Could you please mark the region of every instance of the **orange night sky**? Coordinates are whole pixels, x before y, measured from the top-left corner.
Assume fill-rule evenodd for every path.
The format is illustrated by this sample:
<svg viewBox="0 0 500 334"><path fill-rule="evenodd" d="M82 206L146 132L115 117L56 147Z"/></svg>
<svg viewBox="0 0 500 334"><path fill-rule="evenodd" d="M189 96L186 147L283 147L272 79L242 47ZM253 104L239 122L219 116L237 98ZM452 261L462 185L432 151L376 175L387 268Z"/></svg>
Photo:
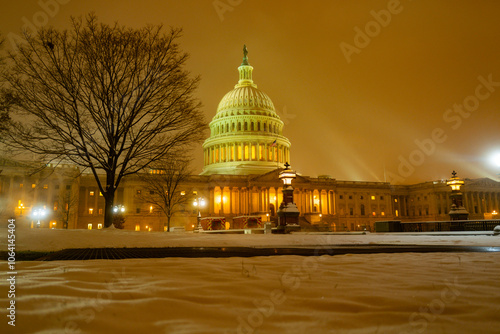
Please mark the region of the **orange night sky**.
<svg viewBox="0 0 500 334"><path fill-rule="evenodd" d="M185 0L100 1L92 0L3 1L0 31L10 47L11 34L18 34L23 25L52 25L62 28L69 26L70 16L79 16L94 11L101 21L135 27L158 23L184 28L181 47L191 55L187 68L194 74L201 74L202 80L198 93L208 122L214 116L219 101L237 82L243 44L247 45L255 83L270 96L285 125L284 134L291 142L291 166L301 174L313 176L327 174L340 180L389 181L396 183L408 183L448 178L454 168L460 177L489 177L497 180L500 166L492 163L491 156L500 149L500 2L493 0L464 1L460 0L400 0L343 1ZM201 143L195 150L194 170L201 173L202 165Z"/></svg>

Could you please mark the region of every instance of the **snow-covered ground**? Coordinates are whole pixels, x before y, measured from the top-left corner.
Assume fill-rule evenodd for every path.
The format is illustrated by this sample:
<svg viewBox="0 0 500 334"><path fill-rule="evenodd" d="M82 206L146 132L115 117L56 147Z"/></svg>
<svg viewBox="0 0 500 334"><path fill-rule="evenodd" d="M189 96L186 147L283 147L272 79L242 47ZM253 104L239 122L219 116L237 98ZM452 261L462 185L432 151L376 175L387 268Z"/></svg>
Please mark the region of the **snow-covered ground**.
<svg viewBox="0 0 500 334"><path fill-rule="evenodd" d="M16 247L18 251L51 251L72 248L130 247L199 247L238 246L247 247L324 245L355 244L388 244L403 245L407 244L428 245L465 245L500 246L500 236L491 236L492 231L488 235L483 234L473 235L458 233L451 236L438 233L418 234L387 233L387 234L368 233L364 235L360 234L341 234L333 235L300 233L286 235L264 234L229 234L225 235L215 234L148 232L140 232L111 229L94 230L20 229L16 232ZM7 238L0 237L0 250L6 250ZM0 229L0 235L7 235L7 229Z"/></svg>
<svg viewBox="0 0 500 334"><path fill-rule="evenodd" d="M1 282L0 333L107 333L385 333L498 333L500 326L500 253L435 253L427 254L405 253L309 257L289 256L242 258L181 258L36 262L17 262L16 267L16 327L7 326L8 287L4 278ZM121 231L51 230L20 230L16 232L17 249L43 251L67 248L106 247L225 246L265 246L363 244L411 244L500 246L500 236L457 236L382 234L354 235L214 235L151 233ZM6 249L6 237L1 237L1 248Z"/></svg>

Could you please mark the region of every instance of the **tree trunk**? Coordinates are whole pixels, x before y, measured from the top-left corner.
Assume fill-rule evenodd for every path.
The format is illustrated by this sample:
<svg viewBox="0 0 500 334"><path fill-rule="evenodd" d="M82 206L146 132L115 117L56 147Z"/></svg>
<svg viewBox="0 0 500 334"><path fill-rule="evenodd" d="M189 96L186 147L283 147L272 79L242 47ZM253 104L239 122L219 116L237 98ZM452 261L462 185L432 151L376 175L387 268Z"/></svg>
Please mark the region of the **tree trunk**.
<svg viewBox="0 0 500 334"><path fill-rule="evenodd" d="M104 194L105 202L105 208L104 227L109 229L113 223L113 211L114 201L115 189L114 185L115 175L114 171L107 171L106 184L106 189Z"/></svg>
<svg viewBox="0 0 500 334"><path fill-rule="evenodd" d="M169 215L167 215L167 228L166 232L170 232L170 222L171 216Z"/></svg>

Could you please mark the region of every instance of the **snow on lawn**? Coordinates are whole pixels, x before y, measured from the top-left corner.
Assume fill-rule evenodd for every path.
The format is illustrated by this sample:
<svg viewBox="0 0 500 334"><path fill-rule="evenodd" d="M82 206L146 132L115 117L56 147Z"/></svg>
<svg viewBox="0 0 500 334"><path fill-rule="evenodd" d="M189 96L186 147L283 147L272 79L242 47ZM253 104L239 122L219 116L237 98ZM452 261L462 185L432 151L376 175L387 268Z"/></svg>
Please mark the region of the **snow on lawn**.
<svg viewBox="0 0 500 334"><path fill-rule="evenodd" d="M426 254L404 253L309 257L289 256L242 258L186 258L106 260L44 262L21 262L17 264L16 327L7 326L6 307L1 308L0 333L31 333L48 334L77 333L107 334L112 333L202 333L207 334L256 333L341 333L498 333L500 327L498 278L500 274L500 253L438 253ZM0 300L2 305L7 305L7 293L2 293Z"/></svg>
<svg viewBox="0 0 500 334"><path fill-rule="evenodd" d="M280 333L399 333L498 333L500 326L500 290L497 285L500 274L500 253L406 253L327 256L315 257L283 256L243 258L186 258L29 262L16 262L16 327L7 326L8 285L3 277L0 282L0 333L24 333L51 334L74 333L134 333L265 334ZM16 250L50 251L68 248L108 247L225 246L291 246L355 244L408 244L500 246L500 236L379 234L355 235L321 235L305 234L283 235L213 235L186 233L137 232L114 230L71 230L17 229L16 234ZM6 237L0 237L1 250L7 250ZM8 235L4 228L0 235Z"/></svg>
<svg viewBox="0 0 500 334"><path fill-rule="evenodd" d="M365 235L356 234L344 235L323 235L302 233L286 235L262 234L248 234L244 235L236 234L173 233L157 232L141 232L118 230L114 229L92 230L26 229L16 229L16 250L21 251L52 251L71 248L134 247L199 247L238 246L249 247L256 246L260 247L273 246L291 246L355 244L397 244L446 245L461 245L500 246L500 236L484 235L466 235L459 233L452 236L437 234L411 234L389 233L385 234L369 233ZM0 237L0 250L7 250L7 237ZM0 229L0 236L7 236L7 229Z"/></svg>

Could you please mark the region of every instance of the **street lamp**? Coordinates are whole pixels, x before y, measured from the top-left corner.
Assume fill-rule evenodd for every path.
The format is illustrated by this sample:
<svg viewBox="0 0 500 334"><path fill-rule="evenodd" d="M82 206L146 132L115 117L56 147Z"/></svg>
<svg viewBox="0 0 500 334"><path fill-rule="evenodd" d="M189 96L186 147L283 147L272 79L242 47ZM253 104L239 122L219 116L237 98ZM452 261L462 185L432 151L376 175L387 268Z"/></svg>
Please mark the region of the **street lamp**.
<svg viewBox="0 0 500 334"><path fill-rule="evenodd" d="M297 207L293 201L293 193L292 180L296 178L296 173L290 169L290 166L287 161L285 164L285 169L279 173L279 179L283 181L284 186L282 191L283 195L283 201L280 205L278 212L278 220L277 233L285 233L289 232L293 229L297 229L300 230L299 221L299 211Z"/></svg>
<svg viewBox="0 0 500 334"><path fill-rule="evenodd" d="M37 228L40 228L40 220L44 218L46 216L47 212L48 211L44 208L35 208L32 213L32 215L37 221Z"/></svg>
<svg viewBox="0 0 500 334"><path fill-rule="evenodd" d="M198 222L197 230L200 231L202 230L201 221L201 208L205 206L205 199L202 197L198 197L197 199L196 197L193 203L193 206L197 207L198 211L197 218L197 224Z"/></svg>
<svg viewBox="0 0 500 334"><path fill-rule="evenodd" d="M117 205L113 207L113 212L116 213L121 212L119 213L124 213L125 211L125 206L121 205Z"/></svg>
<svg viewBox="0 0 500 334"><path fill-rule="evenodd" d="M450 196L452 203L451 208L449 214L451 220L467 220L469 214L463 206L463 196L460 190L461 186L464 185L464 181L457 177L457 173L453 170L451 179L447 180L447 185L451 187L452 191Z"/></svg>

